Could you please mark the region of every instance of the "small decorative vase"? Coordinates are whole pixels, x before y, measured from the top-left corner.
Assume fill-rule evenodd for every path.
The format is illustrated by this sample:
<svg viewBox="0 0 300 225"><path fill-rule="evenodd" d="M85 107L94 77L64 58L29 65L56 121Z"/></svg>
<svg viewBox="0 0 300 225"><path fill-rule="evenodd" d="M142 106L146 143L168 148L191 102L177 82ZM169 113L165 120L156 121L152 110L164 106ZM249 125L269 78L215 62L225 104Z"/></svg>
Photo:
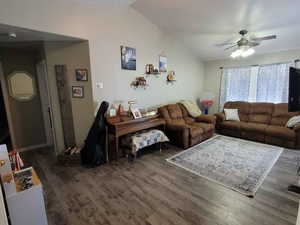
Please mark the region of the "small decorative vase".
<svg viewBox="0 0 300 225"><path fill-rule="evenodd" d="M210 109L206 108L205 107L204 112L207 116L208 113L208 110Z"/></svg>

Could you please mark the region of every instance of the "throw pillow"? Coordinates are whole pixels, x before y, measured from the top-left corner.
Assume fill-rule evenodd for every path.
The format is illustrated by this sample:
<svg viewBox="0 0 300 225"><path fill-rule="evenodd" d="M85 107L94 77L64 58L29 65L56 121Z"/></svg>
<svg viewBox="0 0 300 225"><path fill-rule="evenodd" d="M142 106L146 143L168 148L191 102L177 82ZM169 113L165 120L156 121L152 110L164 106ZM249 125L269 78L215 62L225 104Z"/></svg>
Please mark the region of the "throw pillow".
<svg viewBox="0 0 300 225"><path fill-rule="evenodd" d="M183 100L179 102L185 107L188 112L190 116L194 117L194 118L199 116L201 115L201 111L198 106L197 106L195 102L188 100Z"/></svg>
<svg viewBox="0 0 300 225"><path fill-rule="evenodd" d="M287 123L286 126L287 127L291 128L295 126L296 124L300 122L300 116L295 116L291 118L290 118Z"/></svg>
<svg viewBox="0 0 300 225"><path fill-rule="evenodd" d="M225 120L238 121L240 121L238 113L238 109L224 109L225 115Z"/></svg>

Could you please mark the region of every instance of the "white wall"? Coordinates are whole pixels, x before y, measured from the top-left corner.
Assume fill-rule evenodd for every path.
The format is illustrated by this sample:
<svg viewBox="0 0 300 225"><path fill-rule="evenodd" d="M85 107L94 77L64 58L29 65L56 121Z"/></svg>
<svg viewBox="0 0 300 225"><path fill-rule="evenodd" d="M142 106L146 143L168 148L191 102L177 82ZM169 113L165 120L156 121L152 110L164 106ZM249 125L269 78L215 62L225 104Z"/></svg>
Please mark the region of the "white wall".
<svg viewBox="0 0 300 225"><path fill-rule="evenodd" d="M293 61L300 58L300 50L290 50L292 51L287 51L258 55L254 54L254 55L248 58L244 59L227 59L223 60L209 61L204 63L205 73L204 90L210 92L214 93L215 96L214 105L209 112L214 113L218 112L219 100L219 96L221 76L221 71L220 67L237 67L242 66L259 65L276 63L283 62Z"/></svg>
<svg viewBox="0 0 300 225"><path fill-rule="evenodd" d="M117 100L129 100L136 99L140 106L149 106L173 102L182 99L196 99L201 92L203 83L203 64L173 37L169 36L132 8L124 6L121 7L95 4L81 3L70 0L28 0L24 1L14 0L5 1L1 0L0 11L0 23L71 36L83 38L89 40L94 101L100 101L105 99L111 102ZM178 82L172 86L166 84L166 73L159 78L151 77L149 80L150 87L146 90L133 90L130 86L131 81L144 72L145 64L152 63L158 65L158 54L165 54L168 58L168 69L176 71ZM121 70L120 61L120 45L126 45L137 49L137 71L129 71ZM104 89L98 89L95 87L97 82L104 82Z"/></svg>

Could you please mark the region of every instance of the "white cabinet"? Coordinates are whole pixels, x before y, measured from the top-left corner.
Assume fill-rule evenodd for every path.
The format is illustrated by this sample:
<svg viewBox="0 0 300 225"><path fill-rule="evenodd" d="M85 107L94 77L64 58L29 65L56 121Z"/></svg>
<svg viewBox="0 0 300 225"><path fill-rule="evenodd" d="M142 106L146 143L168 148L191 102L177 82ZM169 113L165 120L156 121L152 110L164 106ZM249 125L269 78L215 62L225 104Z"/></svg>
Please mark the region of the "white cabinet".
<svg viewBox="0 0 300 225"><path fill-rule="evenodd" d="M44 200L43 194L43 190L42 185L36 173L32 167L24 169L20 171L13 173L12 172L7 151L5 146L0 146L0 164L5 161L5 164L0 167L1 180L5 194L9 217L11 225L47 225L47 219ZM24 174L30 175L30 182L32 182L32 186L24 189ZM9 178L13 178L10 180Z"/></svg>
<svg viewBox="0 0 300 225"><path fill-rule="evenodd" d="M0 174L11 171L10 167L9 160L6 147L5 145L0 145ZM4 201L4 197L1 186L0 187L0 224L7 225L8 225L8 222L6 210Z"/></svg>
<svg viewBox="0 0 300 225"><path fill-rule="evenodd" d="M297 222L296 225L300 225L300 204L299 202L298 214L297 218Z"/></svg>
<svg viewBox="0 0 300 225"><path fill-rule="evenodd" d="M8 221L5 207L4 198L2 191L2 189L0 186L0 224L3 225L8 225Z"/></svg>
<svg viewBox="0 0 300 225"><path fill-rule="evenodd" d="M25 190L22 190L21 186L16 177L15 176L16 189L16 193L6 197L9 215L12 225L47 225L47 220L44 201L42 185L33 168L28 168L17 172L14 175L30 172L32 175L33 186Z"/></svg>

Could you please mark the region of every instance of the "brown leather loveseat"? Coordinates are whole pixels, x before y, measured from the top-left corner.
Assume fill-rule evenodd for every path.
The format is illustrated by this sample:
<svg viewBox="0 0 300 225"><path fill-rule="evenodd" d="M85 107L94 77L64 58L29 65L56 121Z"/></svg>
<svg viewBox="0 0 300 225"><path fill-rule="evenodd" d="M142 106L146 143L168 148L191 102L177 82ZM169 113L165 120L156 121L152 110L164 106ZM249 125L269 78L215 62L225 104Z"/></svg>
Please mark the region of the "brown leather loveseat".
<svg viewBox="0 0 300 225"><path fill-rule="evenodd" d="M158 111L161 117L163 117L166 121L166 134L169 138L171 142L177 146L181 147L185 149L189 147L199 143L213 136L215 128L215 124L216 118L212 115L202 115L196 118L191 117L188 112L182 104L178 103L179 104L172 104L164 106L159 108Z"/></svg>
<svg viewBox="0 0 300 225"><path fill-rule="evenodd" d="M223 109L238 109L240 121L225 121L225 117L224 113L215 114L217 118L216 128L218 133L222 134L246 139L289 148L300 148L300 124L298 124L293 128L286 127L286 124L289 119L294 116L300 115L300 112L288 112L288 105L285 103L276 104L270 103L259 103L237 102L226 102Z"/></svg>

